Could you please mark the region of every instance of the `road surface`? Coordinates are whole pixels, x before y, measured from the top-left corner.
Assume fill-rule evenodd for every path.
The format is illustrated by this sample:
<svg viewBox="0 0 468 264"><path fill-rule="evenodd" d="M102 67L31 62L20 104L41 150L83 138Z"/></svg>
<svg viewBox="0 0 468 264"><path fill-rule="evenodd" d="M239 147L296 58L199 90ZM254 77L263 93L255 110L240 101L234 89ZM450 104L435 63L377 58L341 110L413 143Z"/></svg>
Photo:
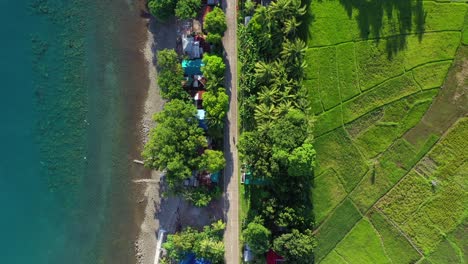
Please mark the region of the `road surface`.
<svg viewBox="0 0 468 264"><path fill-rule="evenodd" d="M227 24L227 30L224 35L223 42L225 52L226 72L225 81L228 94L230 98L229 110L227 114L224 137L224 146L226 161L226 167L224 173L224 208L225 218L227 222L224 236L225 248L225 264L236 264L240 263L239 235L239 192L238 157L236 145L238 136L237 87L237 10L237 0L224 0L223 7L226 14Z"/></svg>

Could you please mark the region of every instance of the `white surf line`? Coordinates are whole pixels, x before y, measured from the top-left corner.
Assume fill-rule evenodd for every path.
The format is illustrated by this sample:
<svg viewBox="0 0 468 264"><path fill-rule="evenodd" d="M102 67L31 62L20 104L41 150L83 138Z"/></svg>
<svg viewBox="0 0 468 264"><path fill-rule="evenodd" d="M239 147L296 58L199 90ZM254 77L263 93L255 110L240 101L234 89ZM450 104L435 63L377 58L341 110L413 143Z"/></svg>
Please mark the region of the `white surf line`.
<svg viewBox="0 0 468 264"><path fill-rule="evenodd" d="M159 260L160 256L162 243L165 231L166 230L162 229L158 232L158 240L157 242L155 255L154 264L159 264Z"/></svg>

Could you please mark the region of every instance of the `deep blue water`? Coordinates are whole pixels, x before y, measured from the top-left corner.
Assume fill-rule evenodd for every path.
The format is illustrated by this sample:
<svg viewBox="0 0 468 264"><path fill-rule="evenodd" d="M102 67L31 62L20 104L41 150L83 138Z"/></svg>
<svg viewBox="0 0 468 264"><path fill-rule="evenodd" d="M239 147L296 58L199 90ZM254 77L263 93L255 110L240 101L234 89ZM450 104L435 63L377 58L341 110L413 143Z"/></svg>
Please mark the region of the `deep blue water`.
<svg viewBox="0 0 468 264"><path fill-rule="evenodd" d="M129 176L132 172L128 162L131 151L131 140L125 140L133 136L127 127L135 123L127 110L129 87L122 84L122 73L131 74L129 69L121 66L125 60L121 47L117 46L119 22L131 7L124 1L60 0L0 0L0 81L0 138L2 142L0 154L0 263L130 263L133 252L132 230L135 226L130 193ZM117 3L116 7L105 9L105 3Z"/></svg>

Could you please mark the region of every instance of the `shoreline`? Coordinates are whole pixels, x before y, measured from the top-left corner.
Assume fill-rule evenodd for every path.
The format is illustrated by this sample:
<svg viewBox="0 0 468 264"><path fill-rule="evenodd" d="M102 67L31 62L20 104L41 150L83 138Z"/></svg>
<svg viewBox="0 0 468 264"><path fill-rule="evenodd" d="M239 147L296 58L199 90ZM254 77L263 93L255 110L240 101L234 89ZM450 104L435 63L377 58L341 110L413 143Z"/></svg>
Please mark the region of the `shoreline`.
<svg viewBox="0 0 468 264"><path fill-rule="evenodd" d="M137 238L135 242L135 249L137 263L151 263L151 256L155 256L156 240L156 231L160 228L155 218L156 206L161 202L158 198L158 186L160 176L158 172L151 170L149 174L151 179L155 182L149 182L143 183L142 197L140 201L147 200L144 207L143 218ZM162 109L163 101L159 94L157 85L156 72L156 68L153 63L154 55L153 48L155 44L154 36L148 26L146 30L146 40L142 51L146 62L147 73L149 81L149 85L146 98L144 102L144 110L141 122L141 134L143 141L143 145L149 140L149 133L152 126L152 115ZM151 19L148 19L148 25L151 23Z"/></svg>

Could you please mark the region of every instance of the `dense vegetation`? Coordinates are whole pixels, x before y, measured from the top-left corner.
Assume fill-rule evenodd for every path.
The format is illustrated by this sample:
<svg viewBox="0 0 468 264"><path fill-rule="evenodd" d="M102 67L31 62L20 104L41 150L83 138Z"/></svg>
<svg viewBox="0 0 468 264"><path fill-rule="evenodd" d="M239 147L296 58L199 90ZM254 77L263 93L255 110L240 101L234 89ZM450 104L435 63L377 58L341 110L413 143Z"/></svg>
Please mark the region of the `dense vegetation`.
<svg viewBox="0 0 468 264"><path fill-rule="evenodd" d="M225 227L225 223L218 221L211 224L211 226L205 226L201 232L189 227L178 233L168 235L167 240L163 245L163 248L167 250L167 255L169 259L179 262L187 257L187 255L193 253L199 258L211 261L211 263L216 264L224 263L224 252L225 248L222 240Z"/></svg>
<svg viewBox="0 0 468 264"><path fill-rule="evenodd" d="M206 111L206 118L208 125L208 131L204 131L201 127L197 115L197 110L188 92L184 88L185 77L181 64L181 57L173 50L164 49L157 52L158 84L162 97L168 101L161 112L154 115L154 121L158 124L150 131L150 139L146 144L142 155L145 161L145 165L151 168L166 171L166 179L171 193L182 195L185 199L197 206L206 206L212 199L221 196L221 189L217 186L200 186L195 188L183 186L183 181L193 176L193 171L205 171L209 173L220 172L224 167L226 162L223 153L219 148L221 144L224 120L228 107L229 98L222 84L226 67L221 57L215 54L204 54L203 59L204 66L200 69L207 79L203 99L203 106ZM215 33L222 36L224 33L219 31L226 28L225 16L221 9L215 8L216 12L209 22ZM187 9L194 11L193 7L181 7L185 5L195 5L195 1L178 1L176 13ZM208 149L208 136L213 142L213 149ZM155 1L149 1L149 7L156 7ZM213 32L207 29L208 34Z"/></svg>
<svg viewBox="0 0 468 264"><path fill-rule="evenodd" d="M148 7L150 12L153 16L159 20L164 21L171 17L175 15L178 19L187 19L196 18L197 15L201 8L201 0L148 0Z"/></svg>
<svg viewBox="0 0 468 264"><path fill-rule="evenodd" d="M377 1L337 1L312 1L310 10L314 18L308 29L308 49L306 53L307 68L303 84L309 90L311 110L316 117L313 143L317 154L312 193L318 246L314 253L316 261L322 263L413 263L463 263L465 252L459 234L466 226L466 191L458 188L467 184L460 177L460 172L465 169L466 141L462 142L461 128L466 121L460 120L467 112L465 99L456 99L462 86L455 79L463 73L460 65L458 73L446 79L448 70L454 67L454 58L457 50L463 54L459 61L466 60L466 47L460 44L466 34L468 4L462 3L442 3L430 1L388 1L382 4ZM447 135L443 134L458 120L458 125Z"/></svg>
<svg viewBox="0 0 468 264"><path fill-rule="evenodd" d="M288 259L288 263L301 263L313 261L313 250L315 246L315 239L312 234L313 222L310 197L310 183L312 179L315 156L315 151L312 144L311 123L307 98L307 90L303 88L302 82L306 68L305 56L307 47L304 41L298 37L298 28L305 13L305 9L299 0L278 0L267 7L261 6L256 8L252 18L247 26L239 25L239 59L242 66L239 81L240 91L239 96L242 131L238 146L244 170L252 174L254 184L244 186L244 195L249 207L243 233L243 237L260 260L263 254L271 247ZM245 13L253 12L252 2L246 2Z"/></svg>

